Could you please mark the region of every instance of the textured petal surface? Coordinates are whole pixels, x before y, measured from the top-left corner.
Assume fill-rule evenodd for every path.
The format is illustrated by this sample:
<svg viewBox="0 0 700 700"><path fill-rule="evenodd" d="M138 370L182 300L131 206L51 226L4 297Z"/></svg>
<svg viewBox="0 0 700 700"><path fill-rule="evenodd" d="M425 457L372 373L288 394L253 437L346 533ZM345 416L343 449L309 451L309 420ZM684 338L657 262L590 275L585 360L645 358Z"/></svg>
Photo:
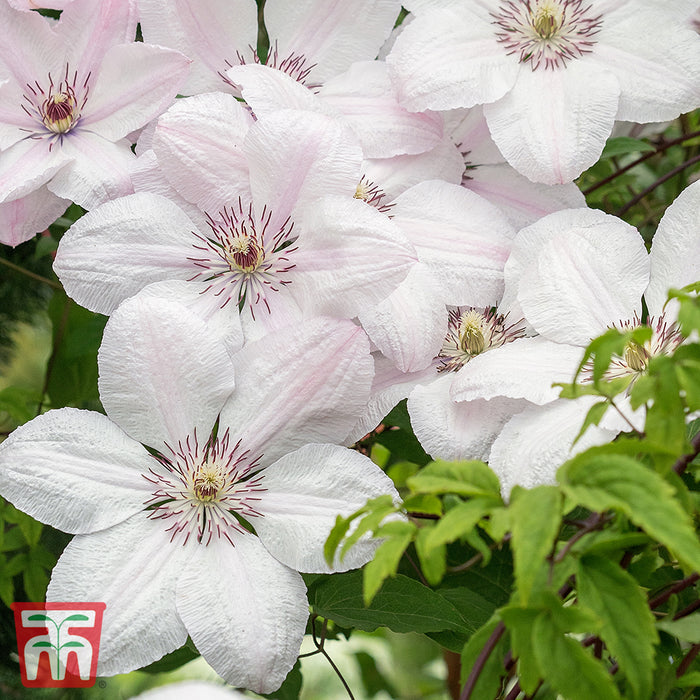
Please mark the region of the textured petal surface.
<svg viewBox="0 0 700 700"><path fill-rule="evenodd" d="M143 126L163 112L175 98L186 77L190 61L180 53L158 46L147 45L139 41L113 47L106 53L82 117L81 126L97 133L110 141L115 141Z"/></svg>
<svg viewBox="0 0 700 700"><path fill-rule="evenodd" d="M500 478L502 495L506 498L515 484L529 489L544 484L555 484L556 470L570 457L592 446L609 442L617 433L591 425L576 445L571 446L582 425L588 410L595 401L595 397L584 397L576 400L559 400L545 406L530 406L516 415L507 423L494 443L489 459L489 465Z"/></svg>
<svg viewBox="0 0 700 700"><path fill-rule="evenodd" d="M491 204L464 188L439 181L428 181L412 187L397 198L392 213L393 220L416 247L420 260L430 268L442 289L444 304L482 306L496 304L503 292L503 267L508 256L514 231L503 215Z"/></svg>
<svg viewBox="0 0 700 700"><path fill-rule="evenodd" d="M102 414L70 408L62 408L42 415L16 429L0 446L0 489L5 498L36 519L66 532L87 533L109 527L142 510L148 497L148 482L141 476L155 463L147 451Z"/></svg>
<svg viewBox="0 0 700 700"><path fill-rule="evenodd" d="M264 453L264 464L269 464L288 452L310 442L340 442L345 438L366 404L373 375L373 363L365 333L351 322L314 319L270 334L261 340L247 343L235 358L236 390L222 411L220 423L222 431L228 428L241 439L242 449L249 450L254 457Z"/></svg>
<svg viewBox="0 0 700 700"><path fill-rule="evenodd" d="M131 196L109 202L78 220L61 239L54 264L54 268L69 296L83 306L93 311L109 314L123 301L151 282L174 278L187 279L194 274L195 268L187 258L193 254L192 244L197 241L193 236L194 225L178 207L166 199L150 193L138 193Z"/></svg>
<svg viewBox="0 0 700 700"><path fill-rule="evenodd" d="M400 33L387 60L390 72L395 82L400 101L408 108L415 111L430 109L444 110L491 102L500 98L512 87L519 70L518 62L506 53L497 41L490 21L462 2L460 6L437 8L431 12L418 16Z"/></svg>
<svg viewBox="0 0 700 700"><path fill-rule="evenodd" d="M183 645L187 638L187 633L175 609L175 589L178 577L187 566L191 548L171 544L162 522L149 520L143 512L116 526L98 533L76 536L66 548L53 571L47 594L48 601L93 601L106 603L103 621L97 675L107 676L139 669Z"/></svg>
<svg viewBox="0 0 700 700"><path fill-rule="evenodd" d="M0 242L12 246L16 246L30 239L36 234L43 231L63 213L69 204L67 200L62 199L49 192L45 186L19 199L0 204Z"/></svg>
<svg viewBox="0 0 700 700"><path fill-rule="evenodd" d="M255 536L238 534L234 546L222 539L206 547L198 547L194 558L180 576L177 592L177 609L195 645L207 662L230 684L266 694L278 688L296 661L308 617L308 607L303 580L298 573L289 569L269 555Z"/></svg>
<svg viewBox="0 0 700 700"><path fill-rule="evenodd" d="M493 139L506 159L514 168L533 181L549 184L569 183L598 160L607 138L611 133L618 106L619 88L618 81L613 75L584 58L567 62L566 68L547 70L521 69L513 89L497 102L485 106L484 111Z"/></svg>
<svg viewBox="0 0 700 700"><path fill-rule="evenodd" d="M312 68L308 80L314 83L321 83L344 71L355 61L374 59L393 28L401 7L400 0L297 0L292 3L282 0L269 0L264 8L265 23L272 44L275 44L281 58L293 55L305 57Z"/></svg>
<svg viewBox="0 0 700 700"><path fill-rule="evenodd" d="M232 96L221 93L214 93L177 101L159 120L153 139L153 148L166 177L179 194L205 211L215 212L236 201L239 196L246 200L250 198L248 165L242 150L242 144L252 122L251 117Z"/></svg>
<svg viewBox="0 0 700 700"><path fill-rule="evenodd" d="M651 277L645 296L650 314L657 316L661 313L670 287L680 288L700 279L700 183L696 182L685 189L666 211L653 238L650 256L651 264Z"/></svg>
<svg viewBox="0 0 700 700"><path fill-rule="evenodd" d="M161 299L136 297L123 303L107 322L98 358L100 395L107 414L130 435L139 441L162 452L166 443L174 448L195 433L203 443L211 432L218 414L233 389L234 384L232 363L224 345L218 337L207 332L207 324L181 305ZM130 348L126 357L124 348Z"/></svg>
<svg viewBox="0 0 700 700"><path fill-rule="evenodd" d="M294 254L294 283L287 288L308 315L326 315L338 317L353 317L383 301L405 278L416 261L415 251L399 228L386 216L360 200L349 197L326 197L306 209L301 221L302 234L297 242L298 249Z"/></svg>
<svg viewBox="0 0 700 700"><path fill-rule="evenodd" d="M581 347L555 343L540 337L519 339L475 356L456 373L451 388L451 398L456 401L470 401L476 399L489 399L500 396L525 399L536 404L545 404L559 397L560 389L551 385L555 382L571 382L582 356Z"/></svg>
<svg viewBox="0 0 700 700"><path fill-rule="evenodd" d="M596 210L577 209L557 212L542 219L519 233L505 270L506 286L504 306L516 297L525 316L538 332L557 342L586 345L610 325L631 318L641 312L641 295L648 284L649 274L649 261L644 244L636 229L620 220Z"/></svg>
<svg viewBox="0 0 700 700"><path fill-rule="evenodd" d="M344 194L352 196L360 179L362 152L355 136L350 128L320 113L294 110L281 110L258 120L248 133L243 149L250 168L250 182L254 203L258 212L265 206L273 213L269 225L272 230L277 230L290 215L296 222L295 215L323 195Z"/></svg>
<svg viewBox="0 0 700 700"><path fill-rule="evenodd" d="M447 329L447 312L439 285L435 281L432 273L424 264L418 263L412 267L407 277L389 297L373 309L361 314L359 319L372 341L383 354L392 359L399 369L406 373L424 369L430 364L441 348Z"/></svg>
<svg viewBox="0 0 700 700"><path fill-rule="evenodd" d="M454 375L446 374L439 377L429 384L416 387L409 397L408 408L414 433L427 453L434 458L450 460L471 459L486 459L494 440L506 422L526 405L526 401L498 397L488 401L482 399L466 402L455 402L450 397L450 387Z"/></svg>
<svg viewBox="0 0 700 700"><path fill-rule="evenodd" d="M265 489L255 507L263 516L254 520L255 529L263 544L275 558L295 570L307 573L329 573L333 571L343 571L361 566L371 559L379 542L365 538L352 548L342 560L337 557L331 570L324 560L324 544L339 515L346 517L363 506L370 499L389 494L398 500L398 495L392 481L368 457L340 446L314 444L305 446L283 457L265 469L262 485Z"/></svg>

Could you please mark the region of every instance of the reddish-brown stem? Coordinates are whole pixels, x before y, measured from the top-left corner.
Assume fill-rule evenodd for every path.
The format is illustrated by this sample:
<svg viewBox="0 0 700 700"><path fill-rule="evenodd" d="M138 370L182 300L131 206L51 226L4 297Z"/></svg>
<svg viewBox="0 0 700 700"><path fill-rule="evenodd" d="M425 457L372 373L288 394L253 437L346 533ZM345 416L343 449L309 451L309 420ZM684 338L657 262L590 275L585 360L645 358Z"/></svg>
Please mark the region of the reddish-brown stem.
<svg viewBox="0 0 700 700"><path fill-rule="evenodd" d="M501 620L497 625L479 654L470 672L460 696L460 700L469 700L475 687L481 673L488 659L506 630L504 623Z"/></svg>
<svg viewBox="0 0 700 700"><path fill-rule="evenodd" d="M688 669L697 656L700 651L700 644L694 644L690 649L679 665L676 673L676 677L680 678Z"/></svg>
<svg viewBox="0 0 700 700"><path fill-rule="evenodd" d="M666 602L674 594L686 589L700 579L700 575L698 573L694 573L675 584L662 593L649 600L649 605L652 610L655 609Z"/></svg>

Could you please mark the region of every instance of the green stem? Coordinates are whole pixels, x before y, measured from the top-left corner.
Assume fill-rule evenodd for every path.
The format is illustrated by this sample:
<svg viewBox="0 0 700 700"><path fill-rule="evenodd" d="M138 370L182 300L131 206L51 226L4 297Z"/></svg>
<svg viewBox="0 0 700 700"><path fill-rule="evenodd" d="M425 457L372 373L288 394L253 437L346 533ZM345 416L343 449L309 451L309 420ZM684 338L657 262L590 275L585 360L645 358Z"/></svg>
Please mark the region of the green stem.
<svg viewBox="0 0 700 700"><path fill-rule="evenodd" d="M62 287L60 283L49 279L25 269L18 265L0 257L0 263L21 274L48 285L57 290L62 290Z"/></svg>

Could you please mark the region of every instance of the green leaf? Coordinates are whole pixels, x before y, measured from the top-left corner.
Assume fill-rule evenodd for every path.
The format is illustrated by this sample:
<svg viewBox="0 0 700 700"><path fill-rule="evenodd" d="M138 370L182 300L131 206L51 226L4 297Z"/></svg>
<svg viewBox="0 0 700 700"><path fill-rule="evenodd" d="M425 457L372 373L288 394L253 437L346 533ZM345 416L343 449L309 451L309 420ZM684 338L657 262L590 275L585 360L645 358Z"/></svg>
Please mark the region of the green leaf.
<svg viewBox="0 0 700 700"><path fill-rule="evenodd" d="M529 695L534 693L542 676L533 648L532 635L533 625L540 612L539 610L514 606L508 606L499 610L499 614L509 630L511 637L511 644L514 656L518 659L518 676L522 690Z"/></svg>
<svg viewBox="0 0 700 700"><path fill-rule="evenodd" d="M590 426L593 425L597 426L607 411L610 405L608 401L604 400L592 405L588 412L581 428L574 440L572 444L576 444Z"/></svg>
<svg viewBox="0 0 700 700"><path fill-rule="evenodd" d="M28 616L27 620L30 621L53 621L50 617L46 615L41 613L36 613L38 614L33 614L29 616Z"/></svg>
<svg viewBox="0 0 700 700"><path fill-rule="evenodd" d="M551 610L541 613L534 621L532 630L533 650L537 663L545 678L556 690L568 700L620 700L620 696L612 679L602 663L597 661L581 647L580 643L571 638L555 624Z"/></svg>
<svg viewBox="0 0 700 700"><path fill-rule="evenodd" d="M558 488L551 486L540 486L529 491L516 486L511 495L512 531L511 548L513 552L515 577L521 604L526 606L537 577L546 558L550 553L560 528L562 513L562 497Z"/></svg>
<svg viewBox="0 0 700 700"><path fill-rule="evenodd" d="M695 644L700 644L700 612L696 612L676 620L670 620L666 619L658 621L656 624L657 628L681 640Z"/></svg>
<svg viewBox="0 0 700 700"><path fill-rule="evenodd" d="M384 691L388 697L392 698L397 697L397 692L386 677L379 671L374 657L363 651L353 653L360 669L360 673L365 692L366 698L372 698L380 692Z"/></svg>
<svg viewBox="0 0 700 700"><path fill-rule="evenodd" d="M638 139L622 136L620 137L610 137L607 141L601 155L601 159L605 159L617 156L633 153L643 153L656 151L656 148L647 142Z"/></svg>
<svg viewBox="0 0 700 700"><path fill-rule="evenodd" d="M30 559L27 568L22 572L24 589L27 595L29 600L40 601L45 600L46 591L49 581L49 577L47 571L40 565Z"/></svg>
<svg viewBox="0 0 700 700"><path fill-rule="evenodd" d="M54 647L54 645L49 642L45 641L38 641L33 643L32 642L32 647Z"/></svg>
<svg viewBox="0 0 700 700"><path fill-rule="evenodd" d="M406 481L413 492L438 494L449 493L465 496L483 496L487 495L496 496L500 501L500 488L498 478L492 470L485 464L479 461L470 461L448 462L440 460L435 460L427 465L417 474Z"/></svg>
<svg viewBox="0 0 700 700"><path fill-rule="evenodd" d="M652 691L652 674L655 644L658 638L654 626L654 617L648 605L646 596L633 577L614 562L598 556L586 555L579 562L576 578L580 604L593 611L603 621L599 635L625 674L638 700L648 700Z"/></svg>
<svg viewBox="0 0 700 700"><path fill-rule="evenodd" d="M364 606L362 588L362 572L355 571L342 574L333 574L315 582L309 591L309 600L314 612L343 626L372 632L382 625L396 632L418 632L422 633L445 630L468 631L459 611L442 596L415 580L400 574L386 581L369 606Z"/></svg>
<svg viewBox="0 0 700 700"><path fill-rule="evenodd" d="M84 614L76 613L65 618L64 622L67 621L89 621L90 618Z"/></svg>
<svg viewBox="0 0 700 700"><path fill-rule="evenodd" d="M77 641L70 641L60 645L60 648L69 647L82 647L86 646L81 642Z"/></svg>
<svg viewBox="0 0 700 700"><path fill-rule="evenodd" d="M415 544L421 568L428 583L434 586L438 585L442 579L446 571L446 546L435 546L427 543L431 532L436 528L432 527L424 527L419 529Z"/></svg>
<svg viewBox="0 0 700 700"><path fill-rule="evenodd" d="M408 522L399 521L389 523L382 528L381 535L388 538L377 548L373 559L363 568L364 594L364 600L366 604L370 603L387 578L395 575L401 558L405 550L413 539L416 529L415 525Z"/></svg>
<svg viewBox="0 0 700 700"><path fill-rule="evenodd" d="M575 457L560 468L557 474L558 480L566 494L576 502L594 511L613 509L622 511L638 526L667 547L693 570L700 570L700 546L690 517L675 498L673 488L660 476L633 458L623 455L609 454L594 448Z"/></svg>
<svg viewBox="0 0 700 700"><path fill-rule="evenodd" d="M425 543L427 549L439 547L465 536L471 532L479 521L493 509L500 506L502 502L499 498L490 496L475 498L461 503L450 509L438 522L435 527L428 530Z"/></svg>
<svg viewBox="0 0 700 700"><path fill-rule="evenodd" d="M16 386L10 386L0 391L0 412L6 412L18 424L22 424L28 421L34 417L41 397L40 393L34 390Z"/></svg>
<svg viewBox="0 0 700 700"><path fill-rule="evenodd" d="M441 516L443 512L442 500L437 496L430 494L417 494L407 497L404 501L404 507L407 512L411 514L436 515Z"/></svg>
<svg viewBox="0 0 700 700"><path fill-rule="evenodd" d="M376 533L382 522L388 515L396 512L397 508L394 504L392 497L388 494L369 500L365 506L350 517L352 519L358 514L365 512L364 516L343 543L340 550L340 557L341 561L347 552L367 533Z"/></svg>
<svg viewBox="0 0 700 700"><path fill-rule="evenodd" d="M22 513L22 517L16 521L22 532L27 543L32 547L38 543L43 529L43 524L35 520L29 516Z"/></svg>
<svg viewBox="0 0 700 700"><path fill-rule="evenodd" d="M685 674L678 678L676 682L676 686L681 688L690 687L695 687L700 686L700 671L693 671Z"/></svg>

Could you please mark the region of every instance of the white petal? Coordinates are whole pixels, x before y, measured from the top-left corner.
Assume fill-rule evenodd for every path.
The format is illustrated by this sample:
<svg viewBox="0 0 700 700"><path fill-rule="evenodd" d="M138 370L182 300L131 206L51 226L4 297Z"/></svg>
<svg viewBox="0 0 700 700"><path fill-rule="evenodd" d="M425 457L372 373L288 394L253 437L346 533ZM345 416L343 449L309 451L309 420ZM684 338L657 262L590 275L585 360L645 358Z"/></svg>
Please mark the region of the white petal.
<svg viewBox="0 0 700 700"><path fill-rule="evenodd" d="M87 128L110 141L121 139L154 119L172 103L184 81L189 67L189 60L181 54L171 50L138 42L114 46L106 52L97 77L81 118L81 128Z"/></svg>
<svg viewBox="0 0 700 700"><path fill-rule="evenodd" d="M273 559L254 535L236 535L234 547L224 539L205 547L198 547L194 558L180 576L177 592L177 609L195 645L207 662L230 684L266 694L277 689L295 663L304 633L308 612L304 583L300 575Z"/></svg>
<svg viewBox="0 0 700 700"><path fill-rule="evenodd" d="M328 567L324 559L324 544L339 514L346 517L363 506L370 499L387 494L398 500L398 495L391 480L368 458L352 450L339 446L314 444L305 446L283 457L264 470L262 484L264 490L255 506L262 516L251 521L264 545L275 558L295 570L307 573L329 573L333 571L344 571L361 566L371 559L379 542L364 538L353 547L342 560L337 558L332 568Z"/></svg>
<svg viewBox="0 0 700 700"><path fill-rule="evenodd" d="M218 414L233 389L233 368L229 355L221 339L207 332L207 324L178 303L138 296L123 303L110 318L106 326L98 357L100 397L108 415L130 435L140 442L162 451L166 443L173 448L195 434L202 443L210 434ZM130 350L125 357L125 347Z"/></svg>
<svg viewBox="0 0 700 700"><path fill-rule="evenodd" d="M399 35L387 60L390 72L395 81L400 100L407 108L416 111L428 109L443 110L491 102L502 97L513 84L519 69L518 61L508 55L496 39L490 20L479 16L475 9L462 2L459 7L438 8L422 16L417 16Z"/></svg>
<svg viewBox="0 0 700 700"><path fill-rule="evenodd" d="M482 165L469 171L470 178L464 182L464 186L483 197L503 211L516 230L523 228L548 214L563 209L585 207L585 197L574 183L555 185L546 185L533 182L519 173L507 163L493 165Z"/></svg>
<svg viewBox="0 0 700 700"><path fill-rule="evenodd" d="M585 397L576 400L559 400L544 406L529 406L512 418L505 426L495 441L489 459L489 465L500 478L502 495L506 498L515 484L528 488L546 484L554 484L556 471L570 457L592 446L610 442L617 432L591 426L573 448L573 442L583 424L586 414L596 397Z"/></svg>
<svg viewBox="0 0 700 700"><path fill-rule="evenodd" d="M318 93L321 98L345 117L359 138L366 158L385 158L403 154L419 154L434 148L441 140L443 133L443 120L437 113L423 113L409 112L399 104L390 82L385 63L377 61L356 62L346 72L323 85Z"/></svg>
<svg viewBox="0 0 700 700"><path fill-rule="evenodd" d="M91 209L106 201L133 193L133 186L130 175L130 169L134 156L127 141L123 140L113 143L86 130L77 129L64 138L61 150L64 155L73 159L73 163L59 171L48 184L49 189L60 197L71 199L87 209Z"/></svg>
<svg viewBox="0 0 700 700"><path fill-rule="evenodd" d="M396 225L386 216L362 201L351 197L329 196L317 201L305 210L301 223L302 233L297 241L298 250L294 254L294 282L287 288L307 314L352 317L384 300L405 278L416 260L414 249Z"/></svg>
<svg viewBox="0 0 700 700"><path fill-rule="evenodd" d="M288 452L310 442L340 442L345 438L366 404L373 375L373 364L366 335L360 328L348 321L334 321L327 319L313 319L303 323L274 332L257 341L247 343L235 358L236 390L222 411L220 422L221 430L228 428L241 440L242 448L249 450L254 457L264 454L264 464L269 464Z"/></svg>
<svg viewBox="0 0 700 700"><path fill-rule="evenodd" d="M485 106L484 111L493 139L508 162L521 173L533 181L549 184L569 183L598 160L607 138L611 133L618 106L619 86L616 77L583 58L567 62L564 68L532 70L523 66L512 90L499 101Z"/></svg>
<svg viewBox="0 0 700 700"><path fill-rule="evenodd" d="M149 283L166 279L188 279L197 270L188 258L193 252L195 226L177 206L165 198L149 193L138 193L105 204L78 220L61 239L54 264L54 268L69 296L83 306L93 311L109 314L125 299L133 295Z"/></svg>
<svg viewBox="0 0 700 700"><path fill-rule="evenodd" d="M43 187L19 199L5 202L0 204L0 243L15 246L30 239L36 234L43 231L62 214L71 202L60 198L47 191L47 187Z"/></svg>
<svg viewBox="0 0 700 700"><path fill-rule="evenodd" d="M361 175L362 153L357 139L349 127L320 113L294 110L281 110L259 119L248 133L243 148L250 170L250 183L254 203L259 213L265 205L272 213L269 230L278 230L290 215L296 222L295 213L304 209L321 196L337 194L353 195Z"/></svg>
<svg viewBox="0 0 700 700"><path fill-rule="evenodd" d="M447 312L441 291L430 270L421 262L412 267L407 277L388 298L373 309L361 314L359 319L371 339L386 357L390 357L402 372L411 372L425 369L441 349L447 330Z"/></svg>
<svg viewBox="0 0 700 700"><path fill-rule="evenodd" d="M76 536L66 548L53 571L47 594L48 601L81 601L106 603L101 634L98 675L113 675L138 669L151 663L183 645L187 638L187 633L175 609L175 590L178 577L188 566L192 548L171 544L163 522L150 520L143 514L138 514L121 524L98 533Z"/></svg>
<svg viewBox="0 0 700 700"><path fill-rule="evenodd" d="M519 232L505 270L506 290L503 300L504 307L516 299L529 322L542 334L557 342L585 345L612 324L632 318L641 311L641 295L648 282L649 261L643 241L635 229L621 220L596 210L578 209L555 212ZM517 318L517 309L513 307L513 318Z"/></svg>
<svg viewBox="0 0 700 700"><path fill-rule="evenodd" d="M36 519L66 532L85 533L107 528L142 510L149 494L148 483L142 476L154 465L153 459L142 446L127 436L121 429L102 414L70 408L64 408L45 413L16 429L0 446L0 490L5 498Z"/></svg>
<svg viewBox="0 0 700 700"><path fill-rule="evenodd" d="M514 231L503 215L490 203L462 187L439 181L428 181L412 187L397 198L392 213L393 220L416 247L420 260L430 268L441 287L445 304L483 306L495 304L503 294L503 268L510 251L511 241Z"/></svg>
<svg viewBox="0 0 700 700"><path fill-rule="evenodd" d="M645 296L650 314L658 317L666 301L669 287L681 288L700 279L700 183L696 182L686 188L668 208L660 222L653 239L650 255L651 265L651 277Z"/></svg>
<svg viewBox="0 0 700 700"><path fill-rule="evenodd" d="M551 386L556 382L571 382L582 356L581 347L555 343L540 337L517 339L500 347L490 349L474 357L456 373L451 388L451 398L456 401L471 401L477 399L490 399L500 396L525 399L536 404L544 404L559 398L560 388Z"/></svg>
<svg viewBox="0 0 700 700"><path fill-rule="evenodd" d="M243 142L252 122L251 117L232 96L222 93L213 93L180 100L159 118L153 141L153 148L166 177L179 194L202 209L214 213L236 201L239 196L249 200L249 177L248 166L242 150Z"/></svg>
<svg viewBox="0 0 700 700"><path fill-rule="evenodd" d="M449 460L472 459L484 459L488 456L492 443L505 423L528 403L523 400L498 397L488 401L482 399L466 402L455 402L450 397L450 388L454 375L446 374L435 379L432 383L416 387L409 397L408 409L415 434L426 452L432 457Z"/></svg>
<svg viewBox="0 0 700 700"><path fill-rule="evenodd" d="M265 24L272 44L277 47L280 58L292 55L304 56L313 67L307 79L313 83L321 83L344 71L355 61L374 59L383 43L390 33L398 16L401 3L397 0L296 0L292 3L282 0L268 0L264 8Z"/></svg>

